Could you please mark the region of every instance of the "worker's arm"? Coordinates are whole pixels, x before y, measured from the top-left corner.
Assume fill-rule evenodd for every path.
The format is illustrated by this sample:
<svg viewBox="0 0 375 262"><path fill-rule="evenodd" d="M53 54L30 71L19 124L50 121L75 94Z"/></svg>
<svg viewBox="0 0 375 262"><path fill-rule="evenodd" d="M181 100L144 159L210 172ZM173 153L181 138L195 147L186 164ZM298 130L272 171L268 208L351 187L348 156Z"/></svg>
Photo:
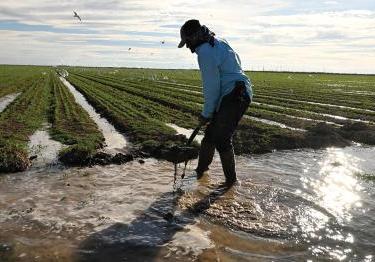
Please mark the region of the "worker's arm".
<svg viewBox="0 0 375 262"><path fill-rule="evenodd" d="M198 57L198 61L201 73L203 85L204 102L204 106L202 114L203 117L208 119L211 118L216 108L220 98L220 75L218 66L214 55L214 51L211 46L205 46L199 50Z"/></svg>

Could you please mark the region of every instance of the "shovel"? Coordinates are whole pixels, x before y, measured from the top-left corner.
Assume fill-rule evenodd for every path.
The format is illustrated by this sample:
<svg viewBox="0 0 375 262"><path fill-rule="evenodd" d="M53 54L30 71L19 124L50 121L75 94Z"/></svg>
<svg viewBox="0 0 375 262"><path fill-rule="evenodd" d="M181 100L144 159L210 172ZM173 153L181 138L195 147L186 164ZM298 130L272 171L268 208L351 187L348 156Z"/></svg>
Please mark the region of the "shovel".
<svg viewBox="0 0 375 262"><path fill-rule="evenodd" d="M189 146L192 142L200 130L202 126L200 123L194 130L192 134L190 136L186 144L186 146ZM181 178L182 180L185 176L186 167L189 160L185 160L185 163L182 175L181 174Z"/></svg>

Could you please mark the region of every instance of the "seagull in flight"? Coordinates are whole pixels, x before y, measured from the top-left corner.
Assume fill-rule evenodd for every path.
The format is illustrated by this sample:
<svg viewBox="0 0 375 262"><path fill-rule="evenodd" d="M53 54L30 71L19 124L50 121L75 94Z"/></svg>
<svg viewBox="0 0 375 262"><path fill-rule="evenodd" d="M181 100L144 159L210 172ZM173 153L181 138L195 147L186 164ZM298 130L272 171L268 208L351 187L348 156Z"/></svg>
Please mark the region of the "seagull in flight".
<svg viewBox="0 0 375 262"><path fill-rule="evenodd" d="M73 10L74 16L72 17L76 17L81 21L82 21L79 15L74 11Z"/></svg>

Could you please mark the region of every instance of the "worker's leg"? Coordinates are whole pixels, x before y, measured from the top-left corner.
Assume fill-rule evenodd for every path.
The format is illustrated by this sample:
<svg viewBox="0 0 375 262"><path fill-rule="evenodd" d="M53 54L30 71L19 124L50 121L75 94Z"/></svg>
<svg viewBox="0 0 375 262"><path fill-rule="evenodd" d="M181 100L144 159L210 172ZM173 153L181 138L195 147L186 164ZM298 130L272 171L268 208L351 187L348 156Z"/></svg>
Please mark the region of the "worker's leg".
<svg viewBox="0 0 375 262"><path fill-rule="evenodd" d="M209 168L208 168L211 163L212 162L215 150L215 144L211 141L210 140L207 131L208 131L210 127L208 126L204 137L202 140L199 154L198 165L196 169L197 179L200 179L203 175Z"/></svg>
<svg viewBox="0 0 375 262"><path fill-rule="evenodd" d="M235 166L235 158L233 150L233 147L232 149L225 151L223 151L219 152L223 170L225 177L225 181L226 185L230 186L234 184L237 180L237 178Z"/></svg>
<svg viewBox="0 0 375 262"><path fill-rule="evenodd" d="M222 164L223 170L226 180L226 184L229 186L236 182L237 178L235 168L235 162L233 146L232 141L233 135L237 127L239 122L243 115L246 111L250 103L250 99L246 96L240 96L235 92L231 93L223 98L222 103L218 112L216 113L212 129L214 130L213 134L213 138L216 148L219 152Z"/></svg>

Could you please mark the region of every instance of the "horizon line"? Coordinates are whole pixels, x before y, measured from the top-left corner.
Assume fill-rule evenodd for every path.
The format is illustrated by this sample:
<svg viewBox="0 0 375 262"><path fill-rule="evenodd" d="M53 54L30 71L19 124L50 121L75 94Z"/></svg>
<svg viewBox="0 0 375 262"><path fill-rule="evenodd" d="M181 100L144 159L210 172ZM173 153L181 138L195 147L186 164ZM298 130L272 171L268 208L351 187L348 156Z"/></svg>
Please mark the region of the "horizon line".
<svg viewBox="0 0 375 262"><path fill-rule="evenodd" d="M167 68L145 67L137 67L115 66L96 66L74 65L58 65L52 64L54 65L28 64L0 64L0 66L29 66L52 67L72 67L95 68L109 68L138 69L161 70L195 70L199 71L199 68ZM254 72L277 73L285 73L308 74L326 74L345 75L368 76L375 76L375 72L373 73L358 73L350 72L352 73L337 72L315 71L302 71L274 70L242 70L245 72Z"/></svg>

